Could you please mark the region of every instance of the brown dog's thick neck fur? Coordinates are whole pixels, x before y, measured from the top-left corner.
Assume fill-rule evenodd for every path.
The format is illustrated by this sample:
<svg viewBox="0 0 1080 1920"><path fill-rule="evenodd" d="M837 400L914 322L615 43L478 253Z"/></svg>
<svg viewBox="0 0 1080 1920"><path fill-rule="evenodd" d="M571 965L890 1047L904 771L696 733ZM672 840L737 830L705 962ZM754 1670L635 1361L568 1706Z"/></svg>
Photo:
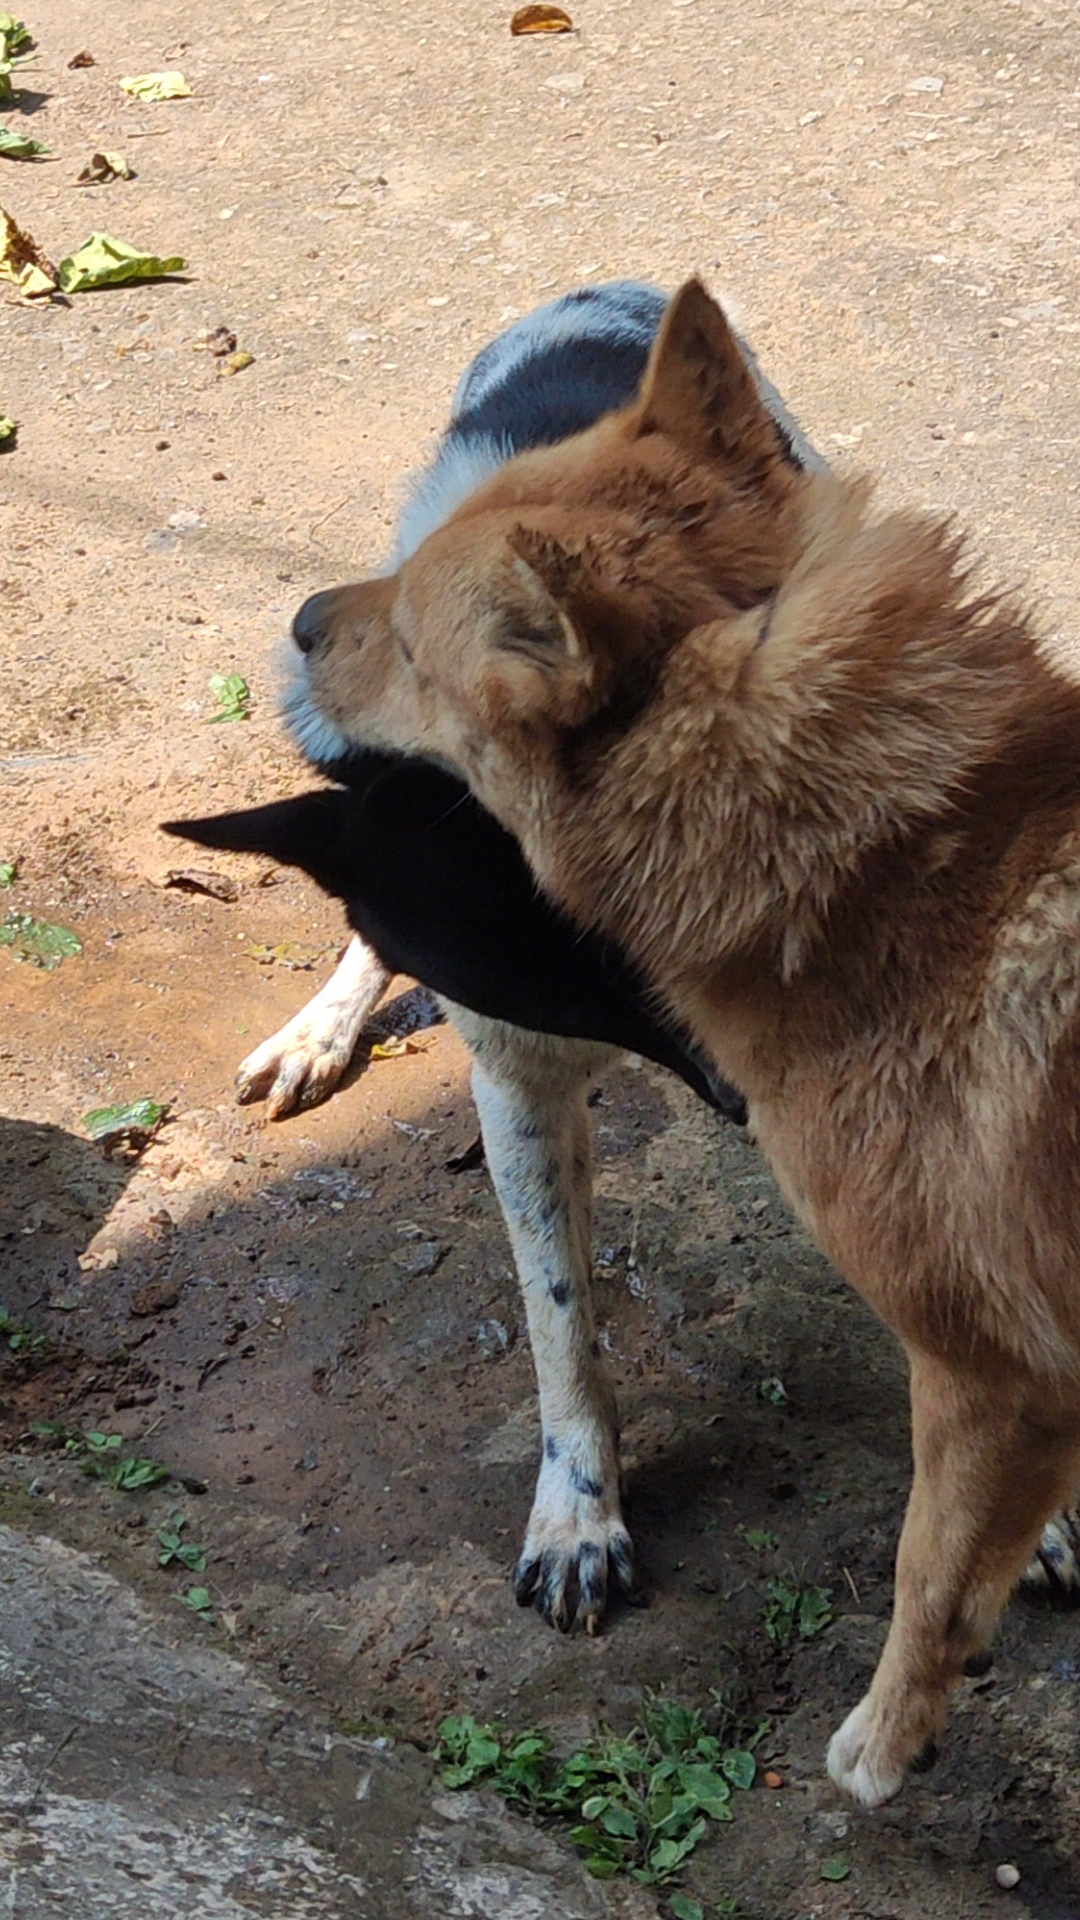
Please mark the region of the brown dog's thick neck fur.
<svg viewBox="0 0 1080 1920"><path fill-rule="evenodd" d="M917 513L872 517L866 485L791 470L720 311L694 282L671 305L637 403L576 440L510 463L385 583L345 590L309 670L312 701L350 739L433 755L454 768L519 839L545 887L582 921L619 940L748 1100L760 1141L787 1195L827 1253L903 1339L911 1361L915 1479L898 1561L896 1614L875 1682L830 1749L833 1777L867 1805L887 1799L941 1722L946 1693L987 1637L1044 1519L1080 1477L1080 691L1052 669L1014 605L974 590L952 531Z"/></svg>

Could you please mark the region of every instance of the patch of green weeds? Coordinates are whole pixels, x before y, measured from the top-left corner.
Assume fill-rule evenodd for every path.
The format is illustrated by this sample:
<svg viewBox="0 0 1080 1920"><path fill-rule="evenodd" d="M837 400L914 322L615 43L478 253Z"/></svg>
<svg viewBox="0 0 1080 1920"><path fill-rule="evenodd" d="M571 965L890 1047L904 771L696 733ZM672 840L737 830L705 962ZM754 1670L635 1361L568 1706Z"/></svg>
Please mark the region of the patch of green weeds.
<svg viewBox="0 0 1080 1920"><path fill-rule="evenodd" d="M53 971L66 959L82 952L82 942L74 932L61 926L38 919L29 914L11 911L0 922L0 947L6 947L15 960L25 962L41 970Z"/></svg>
<svg viewBox="0 0 1080 1920"><path fill-rule="evenodd" d="M50 1346L49 1336L45 1333L34 1334L14 1321L6 1307L0 1305L0 1351L5 1347L9 1354L21 1360L41 1360L47 1356Z"/></svg>
<svg viewBox="0 0 1080 1920"><path fill-rule="evenodd" d="M79 1457L80 1472L118 1490L131 1492L158 1485L173 1478L170 1470L159 1463L140 1456L122 1454L123 1436L98 1431L82 1432L65 1428L61 1423L42 1420L33 1423L28 1432L36 1438L51 1440L62 1447L65 1454Z"/></svg>
<svg viewBox="0 0 1080 1920"><path fill-rule="evenodd" d="M212 1596L207 1588L199 1586L191 1586L180 1597L183 1604L201 1617L207 1620L212 1620Z"/></svg>
<svg viewBox="0 0 1080 1920"><path fill-rule="evenodd" d="M17 20L9 13L0 13L0 100L8 104L15 97L11 77L13 72L34 58L35 41L23 22Z"/></svg>
<svg viewBox="0 0 1080 1920"><path fill-rule="evenodd" d="M779 1649L786 1650L796 1638L810 1639L817 1636L832 1621L831 1589L804 1584L790 1568L787 1576L773 1576L766 1584L766 1598L762 1615L765 1632Z"/></svg>
<svg viewBox="0 0 1080 1920"><path fill-rule="evenodd" d="M583 1853L587 1870L601 1880L624 1874L645 1885L662 1886L677 1875L712 1823L732 1820L732 1791L751 1788L757 1767L751 1751L725 1747L719 1737L707 1731L701 1714L654 1694L643 1697L639 1723L624 1736L605 1731L562 1760L554 1756L549 1737L536 1730L507 1735L468 1716L450 1716L439 1728L443 1784L454 1789L482 1781L531 1814L573 1818L570 1836Z"/></svg>
<svg viewBox="0 0 1080 1920"><path fill-rule="evenodd" d="M191 1541L182 1541L182 1533L187 1524L186 1517L180 1512L172 1514L168 1522L156 1531L159 1545L158 1566L166 1567L175 1561L191 1572L198 1574L206 1570L206 1549Z"/></svg>
<svg viewBox="0 0 1080 1920"><path fill-rule="evenodd" d="M13 859L8 861L0 861L0 888L6 889L11 887L15 882L18 876L18 861Z"/></svg>
<svg viewBox="0 0 1080 1920"><path fill-rule="evenodd" d="M225 675L216 672L209 680L209 688L219 710L210 717L210 724L249 719L251 694L247 683L241 675L234 673Z"/></svg>

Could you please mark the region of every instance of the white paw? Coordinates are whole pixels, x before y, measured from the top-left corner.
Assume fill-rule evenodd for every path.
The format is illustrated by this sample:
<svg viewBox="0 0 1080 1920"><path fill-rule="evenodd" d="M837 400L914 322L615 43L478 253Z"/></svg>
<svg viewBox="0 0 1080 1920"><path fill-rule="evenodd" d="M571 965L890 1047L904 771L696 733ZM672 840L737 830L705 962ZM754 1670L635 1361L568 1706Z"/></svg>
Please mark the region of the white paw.
<svg viewBox="0 0 1080 1920"><path fill-rule="evenodd" d="M868 1694L848 1716L830 1742L827 1761L829 1775L835 1785L867 1810L881 1807L897 1795L904 1782L906 1768L881 1754L875 1732L876 1714L871 1698Z"/></svg>
<svg viewBox="0 0 1080 1920"><path fill-rule="evenodd" d="M236 1075L237 1098L242 1103L266 1097L268 1116L275 1119L323 1101L337 1086L348 1067L364 1024L385 990L390 977L375 953L354 935L331 978L291 1021L245 1058Z"/></svg>
<svg viewBox="0 0 1080 1920"><path fill-rule="evenodd" d="M582 1466L583 1451L568 1443L553 1455L546 1450L526 1536L514 1576L514 1590L520 1605L534 1605L544 1619L565 1633L578 1625L595 1634L606 1611L609 1594L617 1590L632 1599L636 1593L632 1543L622 1518L616 1464L612 1448L606 1463Z"/></svg>
<svg viewBox="0 0 1080 1920"><path fill-rule="evenodd" d="M266 1098L268 1117L278 1119L300 1108L310 1107L327 1098L341 1080L351 1060L356 1038L350 1022L342 1022L320 1009L322 1017L309 1021L306 1008L297 1018L250 1053L241 1064L236 1075L237 1099L242 1103Z"/></svg>
<svg viewBox="0 0 1080 1920"><path fill-rule="evenodd" d="M1022 1577L1021 1586L1025 1592L1049 1596L1075 1604L1080 1603L1080 1503L1061 1511L1046 1523L1038 1546Z"/></svg>

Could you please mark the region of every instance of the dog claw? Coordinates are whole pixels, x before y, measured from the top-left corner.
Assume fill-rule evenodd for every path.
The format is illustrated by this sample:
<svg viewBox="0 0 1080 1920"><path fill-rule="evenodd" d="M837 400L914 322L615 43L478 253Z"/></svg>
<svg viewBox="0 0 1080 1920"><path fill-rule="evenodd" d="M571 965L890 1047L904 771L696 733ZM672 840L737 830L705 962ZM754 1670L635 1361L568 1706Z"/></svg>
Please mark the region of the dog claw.
<svg viewBox="0 0 1080 1920"><path fill-rule="evenodd" d="M539 1554L522 1555L513 1575L514 1594L519 1606L532 1606L554 1628L565 1635L580 1627L592 1638L600 1632L610 1595L617 1590L633 1603L639 1599L634 1579L632 1547L628 1536L621 1531L605 1544L585 1540L564 1549L546 1548Z"/></svg>
<svg viewBox="0 0 1080 1920"><path fill-rule="evenodd" d="M962 1671L965 1677L978 1679L984 1677L993 1668L994 1658L991 1651L987 1650L983 1652L971 1655L964 1663Z"/></svg>

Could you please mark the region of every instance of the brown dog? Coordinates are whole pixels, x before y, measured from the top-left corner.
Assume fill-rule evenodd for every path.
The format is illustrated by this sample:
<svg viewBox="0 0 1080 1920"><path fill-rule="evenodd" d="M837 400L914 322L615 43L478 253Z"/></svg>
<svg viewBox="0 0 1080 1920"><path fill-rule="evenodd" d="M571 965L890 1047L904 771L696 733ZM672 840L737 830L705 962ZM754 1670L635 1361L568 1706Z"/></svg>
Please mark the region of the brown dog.
<svg viewBox="0 0 1080 1920"><path fill-rule="evenodd" d="M754 1129L790 1202L829 1256L902 1339L910 1359L915 1476L899 1551L893 1624L871 1689L832 1740L831 1776L867 1807L889 1799L938 1734L950 1688L983 1661L996 1618L1047 1517L1080 1481L1080 695L1051 668L1015 606L972 589L953 533L918 513L871 518L866 485L792 469L721 312L693 281L670 304L638 401L572 441L518 458L478 491L392 576L328 595L321 633L307 637L310 702L343 739L429 755L461 774L521 842L544 887L583 922L618 940L749 1100Z"/></svg>

